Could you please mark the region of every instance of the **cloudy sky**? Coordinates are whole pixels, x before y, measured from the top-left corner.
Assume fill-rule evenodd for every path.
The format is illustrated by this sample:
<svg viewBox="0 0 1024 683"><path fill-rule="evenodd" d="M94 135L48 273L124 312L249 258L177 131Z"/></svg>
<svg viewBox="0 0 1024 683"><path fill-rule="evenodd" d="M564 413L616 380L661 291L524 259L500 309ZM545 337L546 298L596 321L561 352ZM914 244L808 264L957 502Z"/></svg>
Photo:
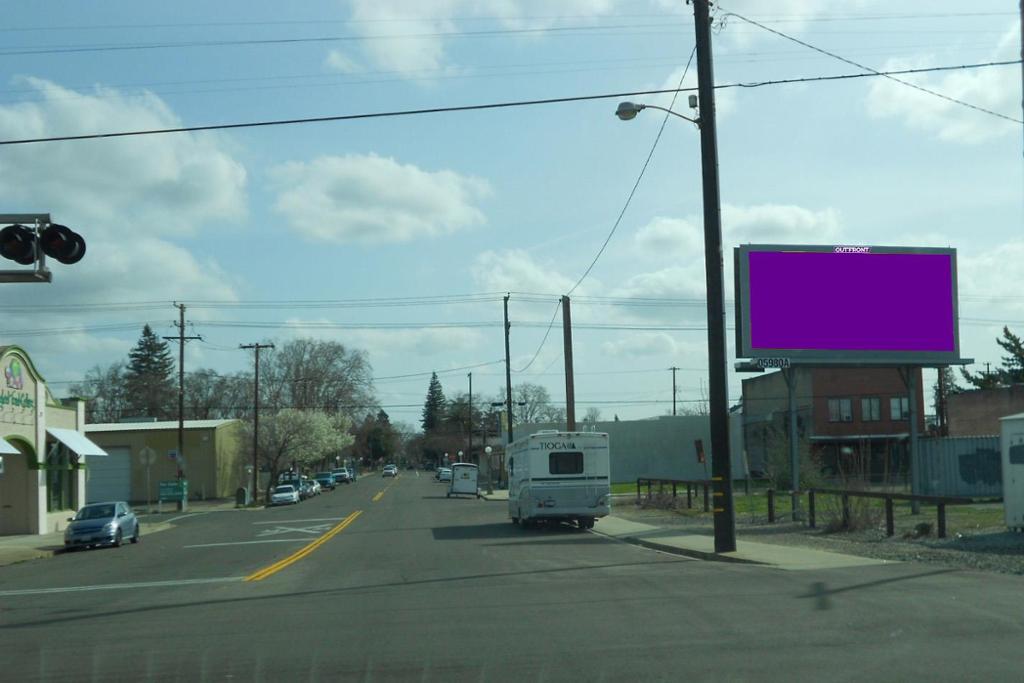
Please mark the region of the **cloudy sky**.
<svg viewBox="0 0 1024 683"><path fill-rule="evenodd" d="M578 414L592 406L627 420L671 411L671 366L677 366L681 406L699 400L707 377L699 138L694 126L671 118L606 250L585 279L579 281L616 223L664 121L654 109L625 124L614 117L615 99L505 109L0 147L0 212L46 212L85 235L89 254L76 266L55 265L53 285L4 285L2 342L24 345L58 394L90 367L123 358L147 321L161 334L175 334L173 301L188 304L189 331L205 339L188 345L187 366L235 372L252 364L237 344L310 335L367 350L382 403L395 419L416 422L432 369L450 395L467 389L470 365L475 394L493 396L503 384L502 294L511 291L513 381L544 383L556 399L564 399L560 317L545 338L559 295L572 290ZM381 112L694 86L695 68L683 73L694 42L692 9L681 0L321 0L299 3L184 0L173 5L112 0L102 3L24 3L6 9L0 60L0 141L70 135ZM1021 125L881 77L717 90L725 249L746 242L953 246L959 252L962 355L998 364L996 338L1003 323L1024 333L1024 186ZM719 6L714 42L716 83L736 85L857 73L863 70L750 24L737 15L879 71L1019 60L1019 20L1016 1L728 0ZM1021 67L1012 65L900 76L911 83L1014 119L1021 119ZM671 95L633 98L668 107ZM739 396L739 377L731 373L730 397ZM674 106L689 115L684 94Z"/></svg>

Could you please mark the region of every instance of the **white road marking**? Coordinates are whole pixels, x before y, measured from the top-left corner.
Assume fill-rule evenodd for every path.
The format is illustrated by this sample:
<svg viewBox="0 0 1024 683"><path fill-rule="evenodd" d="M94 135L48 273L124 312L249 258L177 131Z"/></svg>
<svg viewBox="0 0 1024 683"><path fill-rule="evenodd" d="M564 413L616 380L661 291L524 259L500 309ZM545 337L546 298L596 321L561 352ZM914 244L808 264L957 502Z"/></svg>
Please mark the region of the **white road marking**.
<svg viewBox="0 0 1024 683"><path fill-rule="evenodd" d="M327 518L305 519L290 519L270 521L253 522L254 525L272 525L270 524L279 525L289 523L320 522L339 522L348 518L346 517L338 517L336 518Z"/></svg>
<svg viewBox="0 0 1024 683"><path fill-rule="evenodd" d="M230 577L199 579L191 579L115 584L108 584L85 586L57 587L0 591L0 597L78 592L133 589L138 588L170 587L217 583L240 582L246 577L239 576L237 577Z"/></svg>
<svg viewBox="0 0 1024 683"><path fill-rule="evenodd" d="M243 545L288 542L308 542L309 538L295 538L291 539L274 539L251 541L229 542L189 545L183 546L185 548L198 548Z"/></svg>
<svg viewBox="0 0 1024 683"><path fill-rule="evenodd" d="M331 528L332 524L322 524L309 527L300 527L278 526L271 529L263 529L258 534L259 537L275 535L294 532L301 533L305 533L313 535L319 535L327 531Z"/></svg>
<svg viewBox="0 0 1024 683"><path fill-rule="evenodd" d="M168 524L169 523L196 516L200 515L207 514L206 512L197 512L195 513L191 513L165 520Z"/></svg>

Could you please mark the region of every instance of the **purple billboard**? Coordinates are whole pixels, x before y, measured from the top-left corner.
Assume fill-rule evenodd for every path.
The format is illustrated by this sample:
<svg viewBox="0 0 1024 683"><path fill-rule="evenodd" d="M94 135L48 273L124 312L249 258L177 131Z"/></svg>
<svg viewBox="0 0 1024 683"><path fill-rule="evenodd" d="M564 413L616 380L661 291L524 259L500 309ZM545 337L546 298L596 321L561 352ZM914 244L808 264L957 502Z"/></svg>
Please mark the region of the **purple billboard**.
<svg viewBox="0 0 1024 683"><path fill-rule="evenodd" d="M812 362L939 363L959 359L957 312L956 253L951 249L838 246L808 246L748 245L736 248L737 356Z"/></svg>

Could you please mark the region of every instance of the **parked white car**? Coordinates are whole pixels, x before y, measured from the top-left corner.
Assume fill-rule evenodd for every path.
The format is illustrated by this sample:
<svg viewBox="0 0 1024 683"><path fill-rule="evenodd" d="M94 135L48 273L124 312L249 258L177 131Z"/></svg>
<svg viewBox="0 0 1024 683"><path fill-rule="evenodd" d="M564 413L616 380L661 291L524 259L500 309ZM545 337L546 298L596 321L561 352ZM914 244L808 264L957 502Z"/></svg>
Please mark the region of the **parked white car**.
<svg viewBox="0 0 1024 683"><path fill-rule="evenodd" d="M436 477L437 481L442 482L452 482L452 470L449 468L445 468L443 467L438 470Z"/></svg>
<svg viewBox="0 0 1024 683"><path fill-rule="evenodd" d="M295 486L289 484L275 487L271 495L270 505L298 504L300 500L299 493Z"/></svg>

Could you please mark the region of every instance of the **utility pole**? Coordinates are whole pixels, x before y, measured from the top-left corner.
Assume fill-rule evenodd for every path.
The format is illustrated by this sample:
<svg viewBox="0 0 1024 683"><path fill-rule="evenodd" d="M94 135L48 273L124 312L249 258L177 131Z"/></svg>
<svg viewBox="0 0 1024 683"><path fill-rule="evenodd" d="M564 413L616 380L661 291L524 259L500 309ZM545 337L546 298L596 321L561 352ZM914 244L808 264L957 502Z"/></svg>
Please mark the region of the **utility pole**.
<svg viewBox="0 0 1024 683"><path fill-rule="evenodd" d="M507 293L504 298L504 319L505 341L506 386L506 404L507 426L507 443L512 443L513 439L512 391L511 382L510 355L510 326L508 312L508 306L510 295Z"/></svg>
<svg viewBox="0 0 1024 683"><path fill-rule="evenodd" d="M467 461L471 462L473 458L472 452L473 440L472 438L473 434L473 416L472 412L473 408L472 395L472 371L468 373L469 387L469 403L468 430L469 434L468 439L468 447L467 451L468 457Z"/></svg>
<svg viewBox="0 0 1024 683"><path fill-rule="evenodd" d="M565 366L566 400L567 431L572 432L576 431L574 390L571 323L570 300L568 296L563 296L561 300L563 317L563 333Z"/></svg>
<svg viewBox="0 0 1024 683"><path fill-rule="evenodd" d="M711 436L715 553L736 551L735 526L728 420L727 356L723 272L723 260L713 64L709 0L693 0L698 78L699 123L701 138L703 199L709 362L709 404Z"/></svg>
<svg viewBox="0 0 1024 683"><path fill-rule="evenodd" d="M252 483L253 489L252 502L256 503L258 495L258 426L259 404L259 370L260 350L268 348L271 349L275 348L273 344L264 344L255 343L246 345L240 345L240 349L251 349L255 351L254 392L254 407L253 464Z"/></svg>
<svg viewBox="0 0 1024 683"><path fill-rule="evenodd" d="M1021 78L1022 88L1022 100L1021 104L1022 108L1022 112L1024 112L1024 0L1020 0L1019 8L1020 12L1020 18L1021 54L1022 66Z"/></svg>
<svg viewBox="0 0 1024 683"><path fill-rule="evenodd" d="M178 335L173 337L163 337L164 340L177 340L179 344L179 360L178 415L177 450L179 461L177 469L177 478L182 480L182 469L180 464L184 457L183 441L184 433L184 346L186 340L201 340L201 336L185 336L185 304L174 304L179 310Z"/></svg>
<svg viewBox="0 0 1024 683"><path fill-rule="evenodd" d="M946 436L946 424L945 415L946 411L945 402L946 393L945 382L945 373L948 366L940 366L938 369L938 398L937 405L939 436Z"/></svg>
<svg viewBox="0 0 1024 683"><path fill-rule="evenodd" d="M675 416L677 415L676 406L677 392L676 379L676 373L680 368L674 366L669 368L672 373L672 415Z"/></svg>

